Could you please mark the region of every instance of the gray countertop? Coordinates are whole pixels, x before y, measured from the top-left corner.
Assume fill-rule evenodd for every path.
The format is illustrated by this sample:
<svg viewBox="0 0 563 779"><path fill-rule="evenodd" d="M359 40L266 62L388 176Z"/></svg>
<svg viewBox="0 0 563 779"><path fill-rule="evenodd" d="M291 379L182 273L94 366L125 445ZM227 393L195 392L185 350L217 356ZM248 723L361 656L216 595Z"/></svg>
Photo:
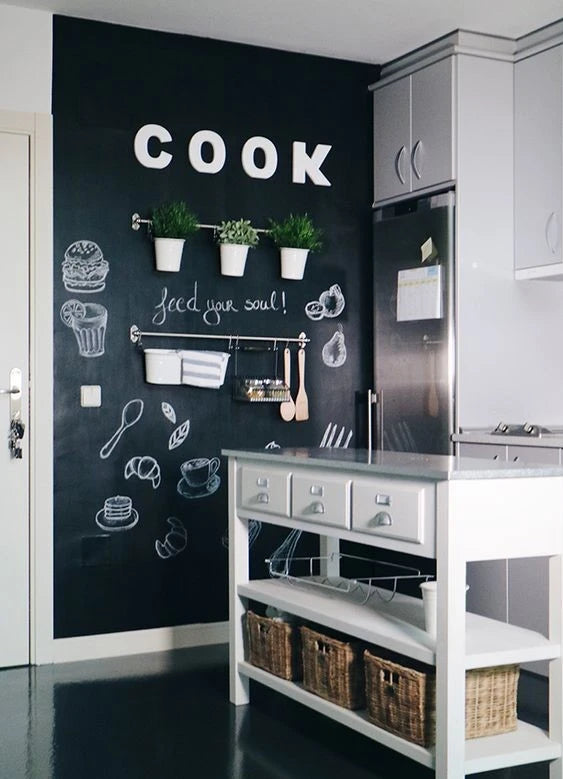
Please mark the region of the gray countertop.
<svg viewBox="0 0 563 779"><path fill-rule="evenodd" d="M288 448L284 449L234 450L226 449L221 452L225 456L232 457L272 464L315 466L337 470L345 470L374 475L427 479L435 481L473 479L523 478L554 476L563 476L563 466L547 464L527 465L511 462L490 461L479 458L470 457L379 451L371 451L371 457L367 450L334 448Z"/></svg>
<svg viewBox="0 0 563 779"><path fill-rule="evenodd" d="M452 436L452 441L460 443L467 443L486 444L508 446L521 446L555 448L563 448L563 432L560 431L541 435L536 437L528 436L516 436L499 434L495 434L488 431L475 429L476 430L465 430Z"/></svg>

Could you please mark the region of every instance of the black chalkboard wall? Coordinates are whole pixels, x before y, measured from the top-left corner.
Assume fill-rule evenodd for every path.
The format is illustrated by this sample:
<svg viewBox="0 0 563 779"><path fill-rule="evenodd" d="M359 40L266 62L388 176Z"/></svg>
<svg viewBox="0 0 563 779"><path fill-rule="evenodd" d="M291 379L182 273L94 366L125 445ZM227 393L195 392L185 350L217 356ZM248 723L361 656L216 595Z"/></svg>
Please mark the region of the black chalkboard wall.
<svg viewBox="0 0 563 779"><path fill-rule="evenodd" d="M373 66L55 16L53 105L55 142L55 637L64 637L227 620L227 473L222 448L318 445L330 422L353 432L350 446L365 444L365 435L357 425L357 394L367 389L371 372L371 275L370 268L371 116L368 86L379 74ZM230 358L225 384L219 389L145 383L143 348L228 349L228 342L145 338L140 349L128 339L132 323L146 331L287 336L307 332L306 383L311 418L305 422L283 422L276 403L243 403L232 398L234 359ZM180 273L156 272L153 245L144 228L131 230L132 213L147 217L155 206L170 199L185 199L203 224L248 217L256 227L267 227L268 219L306 211L325 232L324 251L309 258L303 281L282 280L278 252L265 236L250 254L243 278L221 276L218 250L210 230L201 230L185 249ZM200 130L214 131L225 143L226 161L213 175L195 170L188 159L188 141ZM248 176L241 163L241 149L248 138L269 138L278 153L277 169L269 179ZM169 166L159 169L144 167L134 156L134 137L148 123L166 128L173 140L164 144L153 138L147 150L154 157L163 149L173 156ZM293 142L302 142L310 158L319 143L331 148L318 168L326 180L323 186L306 174L304 183L292 182ZM336 318L309 319L304 307L336 283L340 286L346 306ZM239 375L265 375L274 372L274 352L249 351L238 353ZM264 526L253 544L253 568L264 573L263 559L285 536ZM182 481L181 464L200 457L212 461L200 488ZM338 331L343 334L347 358L337 366L324 363L321 350ZM163 314L159 307L165 288L169 297L193 299L188 311ZM80 407L80 387L101 385L101 407ZM181 444L169 449L170 435L189 419L189 433ZM130 424L108 454L103 448L120 426L123 413ZM297 351L292 347L293 397L297 388ZM85 252L91 256L87 271L73 260ZM104 264L90 244L96 244L110 269L102 282ZM204 144L201 159L209 163L212 149ZM259 169L266 161L259 150L253 160ZM107 317L105 340L100 342L102 320Z"/></svg>

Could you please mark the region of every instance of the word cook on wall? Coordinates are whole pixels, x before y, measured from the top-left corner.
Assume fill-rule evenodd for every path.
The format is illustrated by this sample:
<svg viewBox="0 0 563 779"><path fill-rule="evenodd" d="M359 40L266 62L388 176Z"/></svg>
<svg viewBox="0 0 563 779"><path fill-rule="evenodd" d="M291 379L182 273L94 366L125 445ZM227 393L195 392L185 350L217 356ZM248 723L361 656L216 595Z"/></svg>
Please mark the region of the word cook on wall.
<svg viewBox="0 0 563 779"><path fill-rule="evenodd" d="M215 174L221 171L227 159L227 150L224 140L217 132L210 130L198 130L190 139L188 145L188 156L190 164L198 173ZM251 178L262 179L269 179L275 174L278 164L278 155L276 147L270 139L262 136L253 136L244 142L241 152L241 161L244 172ZM307 176L316 186L331 186L331 183L320 169L333 146L325 144L316 144L311 156L307 153L306 142L294 141L292 145L292 183L305 184ZM134 154L139 163L147 168L164 169L171 163L173 156L170 152L161 149L155 154L150 154L149 147L154 148L154 138L162 144L172 142L172 136L166 128L157 124L145 124L137 131L134 141ZM203 149L207 146L210 153L210 159L204 159ZM261 152L259 165L256 159L256 151Z"/></svg>

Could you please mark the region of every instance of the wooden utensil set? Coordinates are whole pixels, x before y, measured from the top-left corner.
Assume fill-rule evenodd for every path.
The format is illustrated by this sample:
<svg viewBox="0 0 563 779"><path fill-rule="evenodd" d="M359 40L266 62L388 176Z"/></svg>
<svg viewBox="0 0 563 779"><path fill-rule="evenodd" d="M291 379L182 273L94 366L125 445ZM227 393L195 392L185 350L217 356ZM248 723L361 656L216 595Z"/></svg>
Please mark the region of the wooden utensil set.
<svg viewBox="0 0 563 779"><path fill-rule="evenodd" d="M288 400L280 404L280 415L284 421L305 421L309 418L308 403L308 398L305 389L305 351L302 346L298 351L298 365L299 385L295 403L290 396ZM284 350L284 382L290 391L291 383L290 349L286 347Z"/></svg>

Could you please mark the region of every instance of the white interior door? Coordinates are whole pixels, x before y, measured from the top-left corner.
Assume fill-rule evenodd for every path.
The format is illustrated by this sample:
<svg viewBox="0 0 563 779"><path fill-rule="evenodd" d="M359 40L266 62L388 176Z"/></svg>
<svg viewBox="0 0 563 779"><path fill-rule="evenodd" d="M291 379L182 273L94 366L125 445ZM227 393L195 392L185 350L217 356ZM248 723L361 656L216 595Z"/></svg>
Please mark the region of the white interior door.
<svg viewBox="0 0 563 779"><path fill-rule="evenodd" d="M27 425L22 443L22 459L12 458L8 446L11 396L3 391L0 395L0 614L0 667L29 664L29 648L30 601L29 570L30 549L29 538L29 368L29 288L30 140L27 134L0 132L0 277L0 390L10 390L10 374L13 369L20 369L22 378L21 417Z"/></svg>

